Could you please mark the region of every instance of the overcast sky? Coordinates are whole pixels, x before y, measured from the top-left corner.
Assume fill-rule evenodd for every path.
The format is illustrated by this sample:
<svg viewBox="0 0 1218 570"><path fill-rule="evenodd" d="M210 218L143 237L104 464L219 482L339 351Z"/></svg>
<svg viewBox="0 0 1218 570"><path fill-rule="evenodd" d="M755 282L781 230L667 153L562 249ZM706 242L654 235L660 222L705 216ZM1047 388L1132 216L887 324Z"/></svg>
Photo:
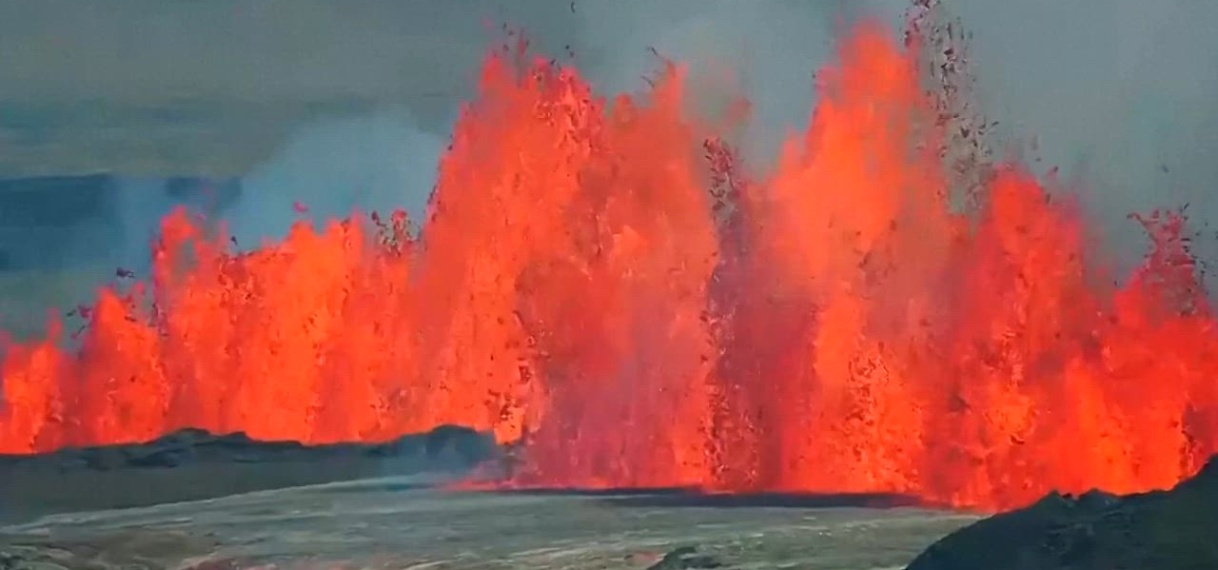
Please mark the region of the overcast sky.
<svg viewBox="0 0 1218 570"><path fill-rule="evenodd" d="M759 111L757 140L776 141L788 127L801 125L811 107L811 72L828 58L840 22L866 12L896 22L905 1L709 0L538 0L534 1L316 0L0 0L0 101L73 102L87 100L154 107L172 99L272 102L361 98L392 110L392 121L407 122L441 140L497 24L505 21L526 30L543 52L561 56L564 46L572 45L585 73L605 88L633 89L652 65L649 45L683 61L729 63L739 67ZM1012 141L1037 138L1046 160L1072 170L1086 169L1096 210L1116 221L1130 210L1191 200L1201 216L1218 219L1218 202L1211 191L1218 174L1218 33L1218 2L1202 0L957 0L951 5L974 35L973 46L987 110L1002 121ZM374 128L370 145L391 136ZM345 137L358 137L361 129L344 128ZM319 128L303 127L316 139Z"/></svg>

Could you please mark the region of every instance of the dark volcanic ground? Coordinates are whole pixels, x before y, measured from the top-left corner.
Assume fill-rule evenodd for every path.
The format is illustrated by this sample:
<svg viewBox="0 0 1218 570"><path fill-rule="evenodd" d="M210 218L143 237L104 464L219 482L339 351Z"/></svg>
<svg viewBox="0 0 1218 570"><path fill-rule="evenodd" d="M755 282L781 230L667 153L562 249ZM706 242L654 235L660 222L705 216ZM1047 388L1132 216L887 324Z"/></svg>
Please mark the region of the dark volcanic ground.
<svg viewBox="0 0 1218 570"><path fill-rule="evenodd" d="M445 491L443 483L465 476L479 460L493 466L502 456L489 437L461 428L447 427L382 445L340 445L308 448L294 443L257 443L239 435L217 436L188 430L147 444L63 451L35 457L0 457L0 525L0 568L717 568L898 568L936 539L977 517L911 508L878 508L874 497L777 495L701 497L674 490L602 492L534 491Z"/></svg>
<svg viewBox="0 0 1218 570"><path fill-rule="evenodd" d="M0 521L25 519L62 512L123 508L209 499L228 495L337 481L407 475L458 476L478 463L494 461L499 453L492 438L461 427L440 427L426 434L409 435L381 445L345 444L307 447L295 442L256 442L239 433L219 436L196 430L181 431L147 443L64 450L37 456L0 456Z"/></svg>
<svg viewBox="0 0 1218 570"><path fill-rule="evenodd" d="M1074 498L1051 494L1027 508L989 518L955 533L932 546L909 566L909 570L1047 570L1064 569L1087 570L1204 570L1218 568L1218 462L1217 455L1195 476L1170 490L1121 497L1093 491Z"/></svg>
<svg viewBox="0 0 1218 570"><path fill-rule="evenodd" d="M675 507L650 495L608 495L447 492L423 484L416 478L392 478L260 492L195 503L182 503L127 510L59 515L0 529L0 552L27 563L54 561L66 568L527 568L531 569L630 568L813 568L863 570L900 568L933 540L974 519L965 515L910 509L878 509L843 506L761 506L742 504L728 509L711 505Z"/></svg>

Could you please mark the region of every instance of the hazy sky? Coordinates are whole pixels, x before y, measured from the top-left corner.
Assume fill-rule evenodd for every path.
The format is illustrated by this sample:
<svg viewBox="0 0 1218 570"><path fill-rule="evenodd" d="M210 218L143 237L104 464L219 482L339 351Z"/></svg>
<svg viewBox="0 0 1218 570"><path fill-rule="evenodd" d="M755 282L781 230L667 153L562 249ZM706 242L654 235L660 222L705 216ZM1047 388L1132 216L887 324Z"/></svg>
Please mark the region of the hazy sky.
<svg viewBox="0 0 1218 570"><path fill-rule="evenodd" d="M1023 0L1019 2L969 1L957 1L957 12L975 35L974 45L986 107L1023 138L1037 137L1046 160L1069 169L1084 169L1092 207L1113 227L1130 211L1190 202L1197 221L1218 223L1218 65L1218 37L1211 29L1218 21L1218 2L1171 0L1144 2L1129 0Z"/></svg>
<svg viewBox="0 0 1218 570"><path fill-rule="evenodd" d="M445 1L407 0L38 0L0 0L0 104L35 101L50 105L88 101L153 108L174 100L196 100L220 107L245 102L283 106L291 102L355 99L378 106L365 116L337 121L327 118L284 126L241 120L220 129L235 137L273 136L294 169L273 163L257 168L264 193L289 193L270 201L279 205L295 195L278 181L309 179L308 166L352 171L370 161L382 170L430 170L448 125L499 22L508 22L527 31L542 52L559 55L571 45L585 74L605 88L633 89L654 65L649 45L682 61L736 65L759 112L753 138L762 146L774 144L789 127L803 124L811 107L811 73L828 58L841 22L868 12L895 23L907 2L895 0L846 1L766 0ZM1012 141L1037 139L1045 160L1071 171L1085 170L1095 210L1114 223L1131 210L1190 201L1201 218L1218 218L1218 202L1209 191L1218 175L1218 33L1218 2L1199 0L956 0L950 3L970 31L986 109L1001 121ZM412 188L406 202L418 203L428 188ZM292 132L309 141L287 144ZM360 152L346 162L332 155ZM352 201L327 197L337 208ZM317 201L320 190L299 190ZM364 129L380 116L386 124ZM398 199L401 188L382 199Z"/></svg>

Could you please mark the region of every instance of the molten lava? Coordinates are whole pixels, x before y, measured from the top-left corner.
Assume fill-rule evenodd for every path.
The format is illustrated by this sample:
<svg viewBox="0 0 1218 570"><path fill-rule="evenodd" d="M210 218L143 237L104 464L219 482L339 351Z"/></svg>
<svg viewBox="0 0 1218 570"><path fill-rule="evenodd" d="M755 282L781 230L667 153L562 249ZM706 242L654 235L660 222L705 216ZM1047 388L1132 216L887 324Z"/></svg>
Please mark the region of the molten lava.
<svg viewBox="0 0 1218 570"><path fill-rule="evenodd" d="M1151 236L1152 250L1138 269L1116 286L1075 205L1054 195L1018 164L984 164L983 186L963 192L942 151L951 138L939 104L923 87L917 41L901 46L878 26L862 26L841 45L840 58L819 75L820 100L807 133L788 143L770 173L747 176L724 138L723 124L690 114L682 67L668 66L643 97L598 98L574 70L496 50L486 61L476 99L465 108L442 163L428 218L416 237L401 214L387 221L359 215L317 229L299 223L284 240L250 253L234 253L226 236L180 211L164 220L151 277L131 288L101 290L78 348L64 349L57 333L37 343L6 346L0 407L0 452L29 453L69 446L148 439L184 426L309 442L380 440L450 422L494 431L503 442L527 437L528 459L519 483L572 486L694 486L717 491L900 492L938 503L1000 509L1029 502L1050 489L1136 491L1169 486L1194 472L1218 446L1218 335L1179 214L1138 218Z"/></svg>

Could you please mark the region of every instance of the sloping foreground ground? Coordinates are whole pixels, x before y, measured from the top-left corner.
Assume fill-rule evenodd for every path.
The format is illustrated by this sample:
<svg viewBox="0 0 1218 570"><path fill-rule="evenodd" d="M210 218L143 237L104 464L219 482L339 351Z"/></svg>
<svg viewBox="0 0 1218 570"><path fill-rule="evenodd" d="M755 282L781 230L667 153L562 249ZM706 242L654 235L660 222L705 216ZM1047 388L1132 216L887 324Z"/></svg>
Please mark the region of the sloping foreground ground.
<svg viewBox="0 0 1218 570"><path fill-rule="evenodd" d="M1214 457L1197 476L1182 483L1170 491L1118 497L1094 491L1078 497L1048 496L1028 508L996 516L962 529L933 545L909 566L909 570L1122 570L1206 570L1218 568L1218 457Z"/></svg>

